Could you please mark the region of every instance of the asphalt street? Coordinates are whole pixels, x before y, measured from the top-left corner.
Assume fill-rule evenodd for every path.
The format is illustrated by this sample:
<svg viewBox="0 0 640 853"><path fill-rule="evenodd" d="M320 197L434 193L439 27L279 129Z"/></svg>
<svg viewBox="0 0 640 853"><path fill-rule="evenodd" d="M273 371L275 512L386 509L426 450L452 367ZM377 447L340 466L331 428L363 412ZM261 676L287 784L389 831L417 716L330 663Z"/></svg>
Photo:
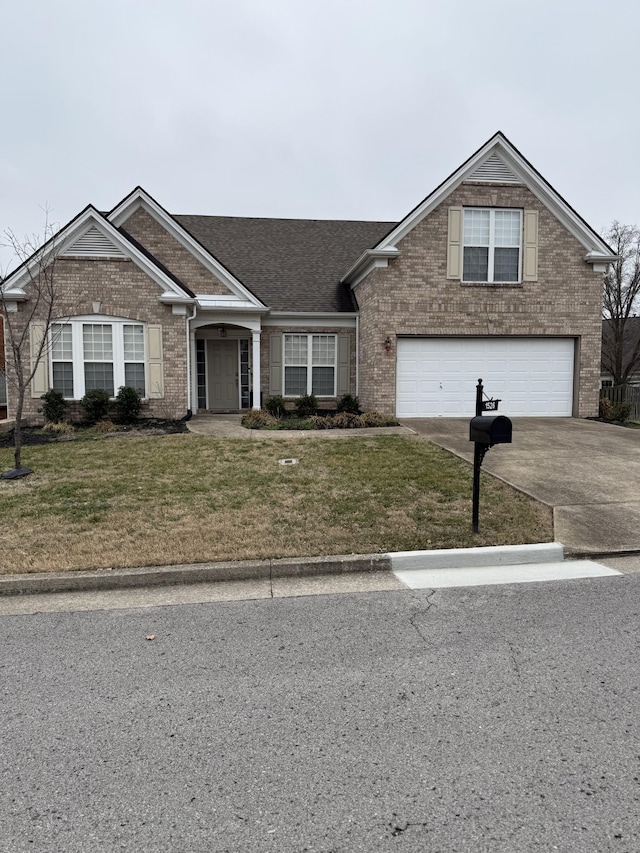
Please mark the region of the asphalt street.
<svg viewBox="0 0 640 853"><path fill-rule="evenodd" d="M2 734L0 742L0 849L7 852L154 851L260 853L425 851L429 853L559 851L635 853L640 847L640 667L638 661L640 618L640 574L574 581L438 590L405 590L0 616Z"/></svg>

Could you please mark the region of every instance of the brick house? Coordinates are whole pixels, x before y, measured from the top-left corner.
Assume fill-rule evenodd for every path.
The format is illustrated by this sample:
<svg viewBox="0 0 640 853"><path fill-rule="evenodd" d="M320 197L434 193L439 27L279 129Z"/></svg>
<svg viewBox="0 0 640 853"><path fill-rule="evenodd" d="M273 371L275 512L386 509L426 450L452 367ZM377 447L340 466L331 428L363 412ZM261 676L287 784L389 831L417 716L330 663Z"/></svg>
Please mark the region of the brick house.
<svg viewBox="0 0 640 853"><path fill-rule="evenodd" d="M597 414L600 359L602 276L614 253L501 133L497 133L399 223L299 220L171 215L139 186L106 215L90 205L56 235L57 320L49 330L36 316L30 328L33 343L49 334L49 351L35 375L24 416L36 419L40 395L52 386L74 401L96 386L115 393L122 384L139 388L150 415L177 419L189 410L222 412L257 407L267 396L279 394L291 399L311 391L329 408L342 393L358 394L363 408L409 417L473 414L475 384L482 375L488 392L503 399L501 410L508 415L588 416ZM30 298L26 264L9 275L3 285L6 309L23 315Z"/></svg>

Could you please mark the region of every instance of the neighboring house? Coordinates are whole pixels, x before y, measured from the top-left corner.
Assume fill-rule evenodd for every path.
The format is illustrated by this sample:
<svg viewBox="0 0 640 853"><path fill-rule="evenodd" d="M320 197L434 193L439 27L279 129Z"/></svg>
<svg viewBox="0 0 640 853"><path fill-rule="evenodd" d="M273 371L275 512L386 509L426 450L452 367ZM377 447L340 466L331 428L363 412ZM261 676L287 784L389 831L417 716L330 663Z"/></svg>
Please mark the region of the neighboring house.
<svg viewBox="0 0 640 853"><path fill-rule="evenodd" d="M602 358L600 383L601 387L613 386L612 358L614 358L611 341L610 319L603 319L602 324ZM640 317L633 316L626 321L622 357L622 365L624 370L632 359L640 337ZM640 386L640 361L630 373L627 384L636 386Z"/></svg>
<svg viewBox="0 0 640 853"><path fill-rule="evenodd" d="M343 393L357 394L364 408L405 417L473 415L477 379L483 377L487 393L502 398L501 411L508 415L597 415L600 362L602 276L614 253L499 132L398 223L247 218L171 215L139 186L107 215L89 206L56 235L58 304L49 357L37 370L25 416L36 417L40 395L52 386L76 402L90 388L105 388L113 395L122 384L137 387L148 402L148 414L177 419L189 410L225 412L257 407L270 394L292 398L311 391L328 407ZM3 284L8 309L19 313L29 296L28 276L21 266ZM36 320L30 334L35 342L46 329Z"/></svg>

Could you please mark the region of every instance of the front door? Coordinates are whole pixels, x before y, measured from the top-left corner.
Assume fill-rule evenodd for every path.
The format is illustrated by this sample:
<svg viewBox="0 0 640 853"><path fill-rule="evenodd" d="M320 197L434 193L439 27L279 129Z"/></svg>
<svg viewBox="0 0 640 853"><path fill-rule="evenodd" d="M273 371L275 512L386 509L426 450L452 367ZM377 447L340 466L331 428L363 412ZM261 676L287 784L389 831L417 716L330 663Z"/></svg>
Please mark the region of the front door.
<svg viewBox="0 0 640 853"><path fill-rule="evenodd" d="M209 409L215 411L237 411L239 407L238 372L238 344L236 340L208 340L207 345L209 392Z"/></svg>

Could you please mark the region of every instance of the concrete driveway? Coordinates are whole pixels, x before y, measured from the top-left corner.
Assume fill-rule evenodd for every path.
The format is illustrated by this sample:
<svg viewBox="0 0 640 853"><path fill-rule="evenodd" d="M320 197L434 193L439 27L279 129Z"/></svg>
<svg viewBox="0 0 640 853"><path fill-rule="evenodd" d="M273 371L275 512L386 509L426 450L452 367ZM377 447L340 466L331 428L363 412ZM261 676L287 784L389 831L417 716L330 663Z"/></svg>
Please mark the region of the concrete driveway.
<svg viewBox="0 0 640 853"><path fill-rule="evenodd" d="M488 451L482 468L553 508L555 538L564 545L568 553L590 555L640 550L640 431L592 421L569 418L514 418L513 423L513 444L496 446ZM473 444L468 440L469 419L439 418L402 420L404 425L468 461L473 462ZM482 501L479 520L482 525Z"/></svg>

